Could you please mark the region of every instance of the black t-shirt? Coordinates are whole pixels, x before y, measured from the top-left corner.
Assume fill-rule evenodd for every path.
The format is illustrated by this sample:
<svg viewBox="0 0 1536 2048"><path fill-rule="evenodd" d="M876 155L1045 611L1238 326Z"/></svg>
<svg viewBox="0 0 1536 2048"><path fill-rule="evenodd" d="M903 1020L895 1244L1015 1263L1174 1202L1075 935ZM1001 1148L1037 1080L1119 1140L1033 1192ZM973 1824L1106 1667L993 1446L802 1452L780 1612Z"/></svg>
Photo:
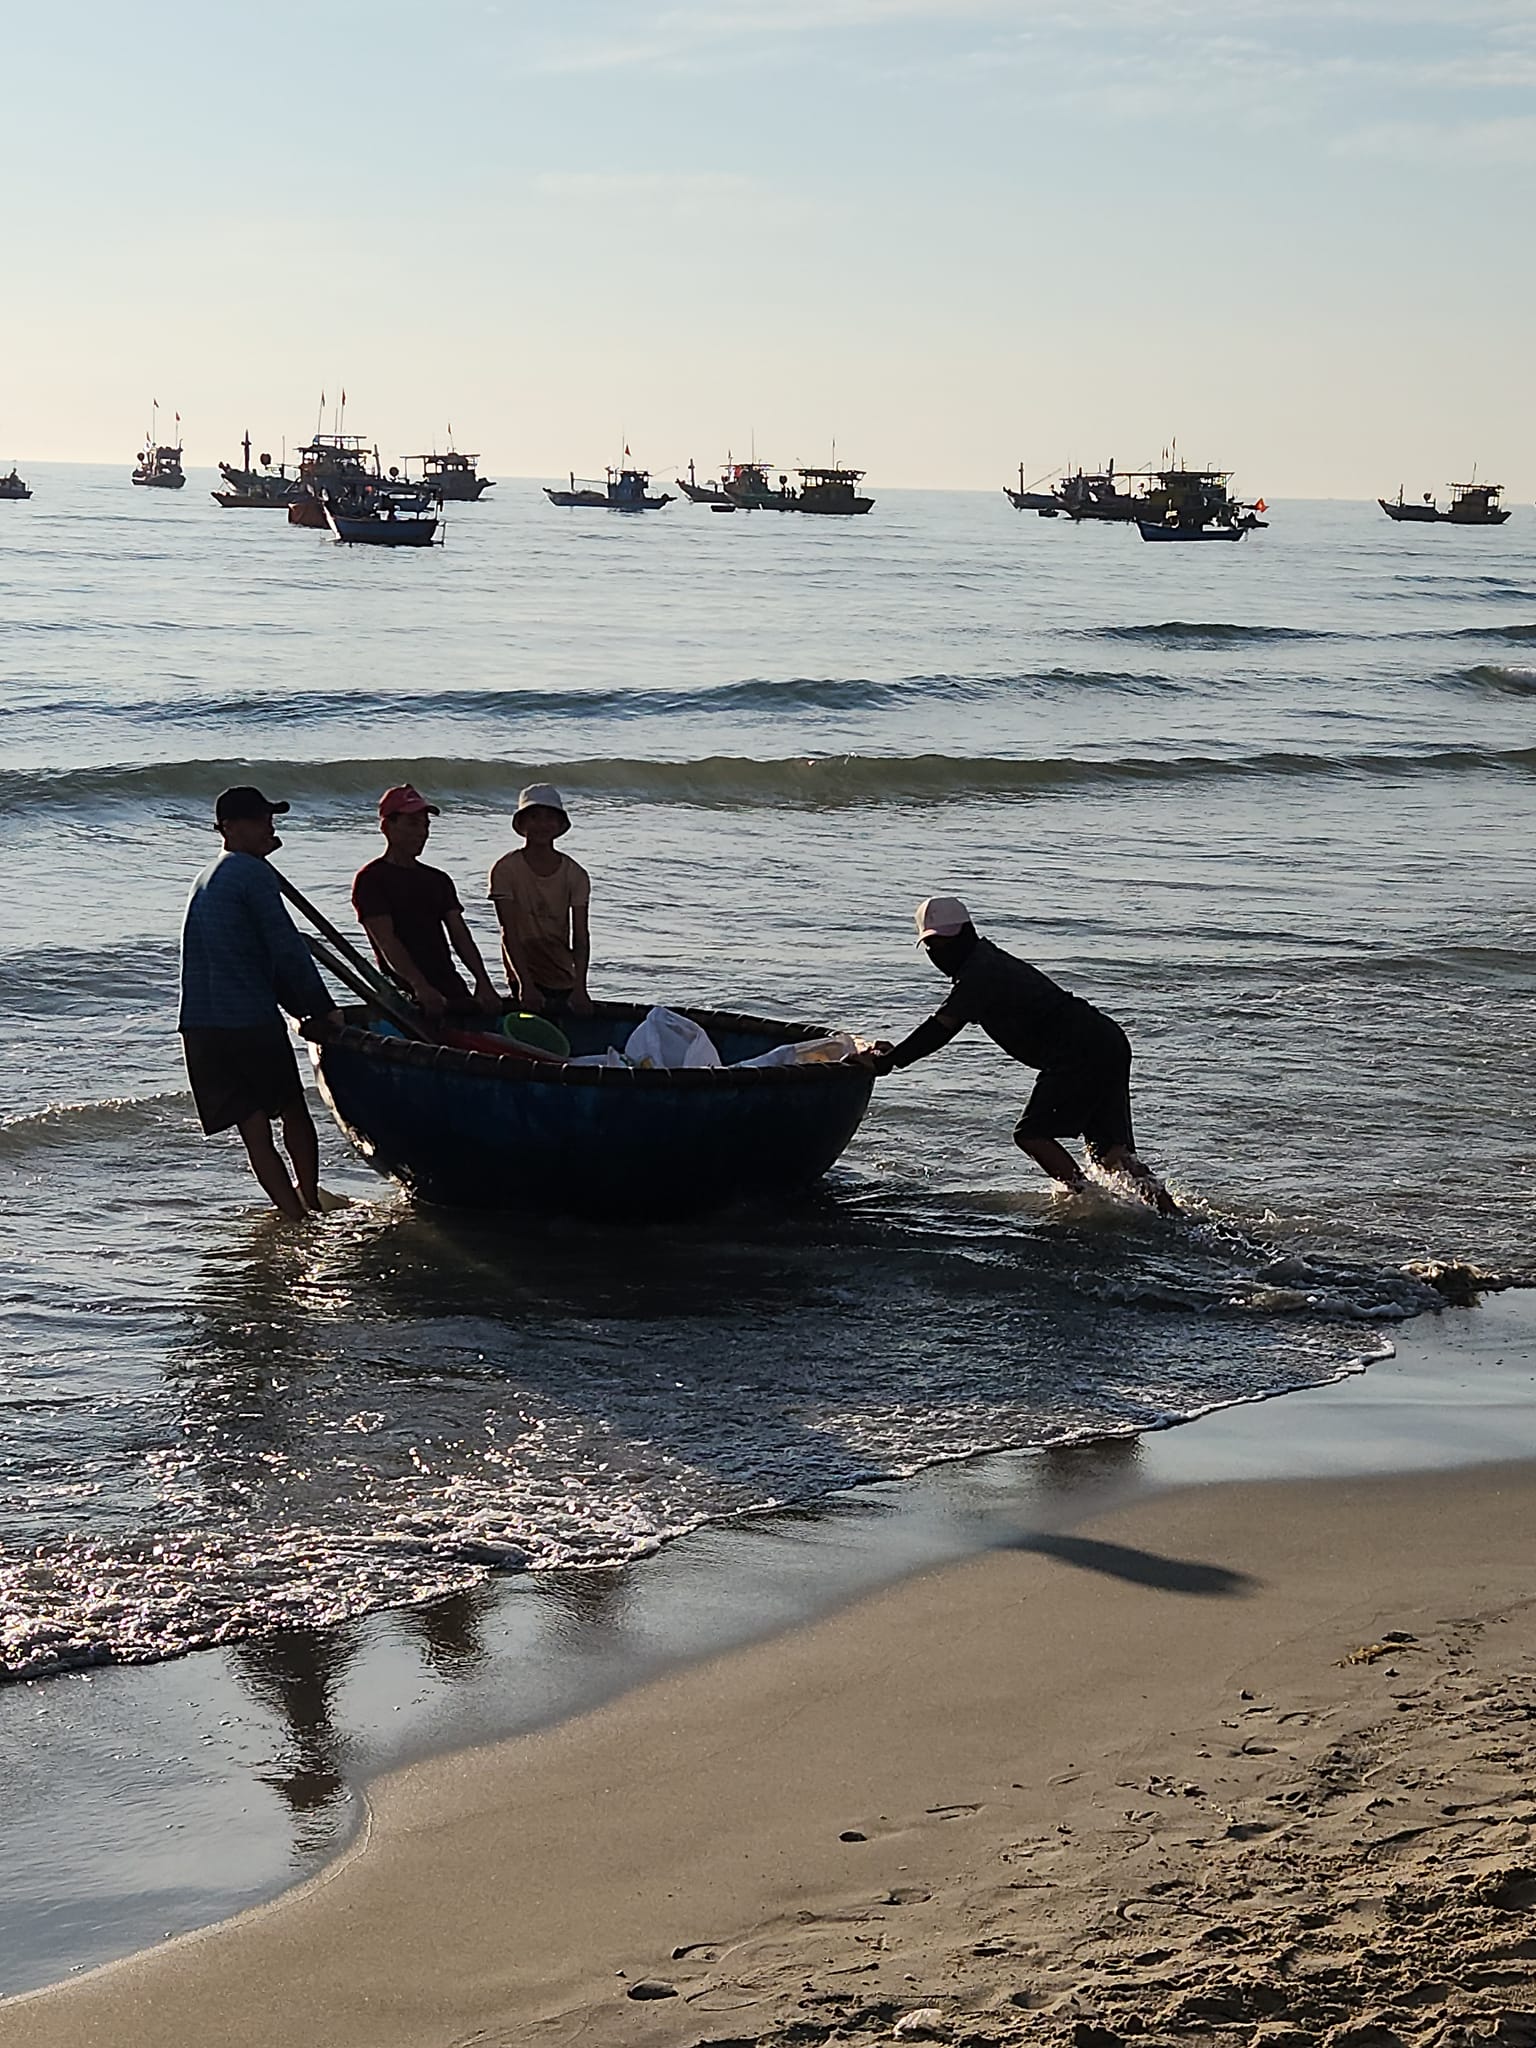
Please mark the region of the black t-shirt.
<svg viewBox="0 0 1536 2048"><path fill-rule="evenodd" d="M395 933L425 980L451 1002L469 1002L471 993L454 966L445 929L445 919L462 908L450 876L418 861L401 865L381 856L360 869L354 879L351 901L361 922L382 916L391 917Z"/></svg>
<svg viewBox="0 0 1536 2048"><path fill-rule="evenodd" d="M1113 1056L1124 1038L1114 1020L1062 987L1037 968L1013 956L988 940L980 937L954 982L951 992L935 1014L935 1021L956 1028L973 1022L1015 1059L1037 1068L1095 1063Z"/></svg>

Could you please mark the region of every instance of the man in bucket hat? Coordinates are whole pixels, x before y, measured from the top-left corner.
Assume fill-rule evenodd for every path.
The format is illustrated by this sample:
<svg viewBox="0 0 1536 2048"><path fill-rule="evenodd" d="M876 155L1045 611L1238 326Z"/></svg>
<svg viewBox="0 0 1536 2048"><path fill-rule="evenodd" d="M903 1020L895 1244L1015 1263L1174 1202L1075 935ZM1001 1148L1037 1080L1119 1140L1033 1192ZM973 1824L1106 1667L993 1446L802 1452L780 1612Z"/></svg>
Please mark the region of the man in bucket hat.
<svg viewBox="0 0 1536 2048"><path fill-rule="evenodd" d="M571 822L559 790L548 784L533 784L521 791L512 826L526 844L501 857L490 871L488 892L501 926L503 960L513 992L524 1011L587 1014L592 1009L587 987L590 954L590 876L577 862L554 845L569 830Z"/></svg>
<svg viewBox="0 0 1536 2048"><path fill-rule="evenodd" d="M1110 1173L1126 1176L1140 1197L1163 1214L1179 1213L1174 1198L1136 1153L1130 1102L1131 1047L1121 1027L1111 1018L1058 985L1038 969L979 936L963 901L935 896L918 905L915 915L919 943L954 986L937 1011L896 1046L882 1042L866 1060L880 1074L903 1068L939 1049L973 1022L1013 1058L1040 1071L1032 1095L1014 1131L1015 1142L1054 1180L1074 1193L1087 1187L1087 1176L1060 1140L1081 1135L1090 1159Z"/></svg>
<svg viewBox="0 0 1536 2048"><path fill-rule="evenodd" d="M405 986L426 1014L439 1017L447 1010L475 1007L493 1014L503 1006L468 927L451 877L419 859L428 840L431 819L441 814L409 783L388 789L378 802L379 826L386 840L386 852L360 869L353 880L352 903L381 965ZM454 952L472 974L473 994L454 967Z"/></svg>
<svg viewBox="0 0 1536 2048"><path fill-rule="evenodd" d="M235 786L218 796L214 817L225 851L196 878L185 912L181 947L181 993L178 1020L192 1092L205 1136L237 1128L257 1179L277 1209L292 1222L321 1211L317 1135L307 1107L282 1009L296 1017L339 1023L336 1007L281 899L278 879L266 859L283 844L273 829L273 816L289 812L289 802L268 799L254 786ZM273 1120L280 1120L291 1173L273 1143Z"/></svg>

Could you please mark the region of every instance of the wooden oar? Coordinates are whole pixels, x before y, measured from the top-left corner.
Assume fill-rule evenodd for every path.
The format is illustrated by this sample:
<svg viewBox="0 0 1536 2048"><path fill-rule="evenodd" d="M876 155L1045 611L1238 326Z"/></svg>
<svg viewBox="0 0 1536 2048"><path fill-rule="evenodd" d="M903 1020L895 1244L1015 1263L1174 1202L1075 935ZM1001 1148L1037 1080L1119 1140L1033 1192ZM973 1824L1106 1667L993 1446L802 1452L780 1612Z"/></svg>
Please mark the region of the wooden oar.
<svg viewBox="0 0 1536 2048"><path fill-rule="evenodd" d="M425 1022L367 957L326 918L281 872L273 868L281 893L312 923L328 944L325 953L318 951L315 939L306 940L312 953L337 979L396 1023L409 1037L430 1041L434 1037Z"/></svg>
<svg viewBox="0 0 1536 2048"><path fill-rule="evenodd" d="M379 1010L399 1027L408 1038L433 1042L420 1017L392 992L381 988L374 979L364 976L350 959L336 952L319 937L307 935L305 942L312 956L317 962L370 1006Z"/></svg>
<svg viewBox="0 0 1536 2048"><path fill-rule="evenodd" d="M421 1015L411 1007L381 972L305 897L274 868L282 892L324 937L306 937L306 943L313 957L347 987L396 1023L408 1037L431 1043L444 1042ZM509 1039L505 1056L553 1064L563 1064L563 1056Z"/></svg>
<svg viewBox="0 0 1536 2048"><path fill-rule="evenodd" d="M284 876L274 868L281 892L310 922L339 954L351 962L355 971L387 994L398 995L370 959L365 955L342 933Z"/></svg>

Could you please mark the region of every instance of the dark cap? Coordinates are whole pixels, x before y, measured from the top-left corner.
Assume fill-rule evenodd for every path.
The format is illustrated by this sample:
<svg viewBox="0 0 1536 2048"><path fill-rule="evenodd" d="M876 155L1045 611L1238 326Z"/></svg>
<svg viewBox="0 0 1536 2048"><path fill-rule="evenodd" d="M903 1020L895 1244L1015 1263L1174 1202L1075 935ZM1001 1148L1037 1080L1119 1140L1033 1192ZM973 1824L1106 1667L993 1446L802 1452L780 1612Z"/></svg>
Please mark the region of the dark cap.
<svg viewBox="0 0 1536 2048"><path fill-rule="evenodd" d="M260 819L288 812L290 808L289 802L269 800L255 786L241 785L225 789L217 798L215 810L216 822L220 825L237 820Z"/></svg>

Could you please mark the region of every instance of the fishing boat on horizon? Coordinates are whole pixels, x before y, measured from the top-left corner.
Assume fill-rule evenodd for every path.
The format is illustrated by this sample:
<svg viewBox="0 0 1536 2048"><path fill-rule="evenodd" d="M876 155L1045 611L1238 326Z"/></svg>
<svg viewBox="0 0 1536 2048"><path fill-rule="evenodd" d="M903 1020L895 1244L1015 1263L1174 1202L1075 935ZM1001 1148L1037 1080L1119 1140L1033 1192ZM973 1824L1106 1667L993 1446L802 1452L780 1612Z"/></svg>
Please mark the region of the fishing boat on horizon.
<svg viewBox="0 0 1536 2048"><path fill-rule="evenodd" d="M8 475L0 478L0 500L20 501L30 499L32 495L30 487L20 477L15 464Z"/></svg>
<svg viewBox="0 0 1536 2048"><path fill-rule="evenodd" d="M247 428L242 440L243 467L239 468L221 461L218 466L227 488L210 494L224 509L285 509L301 494L302 487L297 478L288 476L285 459L274 471L270 453L262 452L259 458L261 469L253 469L251 462L252 441Z"/></svg>
<svg viewBox="0 0 1536 2048"><path fill-rule="evenodd" d="M1451 485L1452 501L1448 509L1440 510L1432 493L1424 493L1421 501L1406 501L1402 485L1395 501L1382 498L1377 501L1384 513L1395 522L1426 524L1445 523L1466 526L1498 526L1509 519L1511 510L1500 505L1503 485L1474 482Z"/></svg>
<svg viewBox="0 0 1536 2048"><path fill-rule="evenodd" d="M338 543L394 547L423 547L443 543L438 534L442 521L426 502L416 509L388 496L349 505L326 496L321 501L325 522Z"/></svg>
<svg viewBox="0 0 1536 2048"><path fill-rule="evenodd" d="M1138 516L1136 522L1144 542L1237 541L1269 524L1261 515L1268 509L1262 497L1250 505L1231 497L1229 487L1231 473L1188 469L1181 466L1152 472L1154 487L1142 502L1160 508L1150 516Z"/></svg>
<svg viewBox="0 0 1536 2048"><path fill-rule="evenodd" d="M1017 491L1010 486L1003 486L1004 494L1018 511L1033 511L1040 517L1055 518L1065 509L1061 496L1055 491L1043 492L1029 488L1025 482L1025 464L1021 461L1019 468L1019 481Z"/></svg>
<svg viewBox="0 0 1536 2048"><path fill-rule="evenodd" d="M397 466L384 473L377 446L371 446L366 436L339 432L317 434L299 450L298 490L288 505L288 521L292 525L317 529L327 529L326 503L330 502L348 514L364 515L375 503L393 502L398 509L418 513L430 510L433 500L421 485L403 476Z"/></svg>
<svg viewBox="0 0 1536 2048"><path fill-rule="evenodd" d="M856 487L866 473L862 470L838 466L835 462L827 466L800 467L795 473L801 480L794 509L802 513L832 516L866 515L873 507L874 498L858 494Z"/></svg>
<svg viewBox="0 0 1536 2048"><path fill-rule="evenodd" d="M865 514L873 507L874 499L858 494L856 487L866 472L836 465L835 449L831 465L798 468L791 473L801 481L792 484L789 473L779 473L774 484L770 462L753 456L739 461L728 455L718 480L700 484L690 459L688 480L677 479L678 487L691 502L707 504L720 511L760 510L840 516Z"/></svg>
<svg viewBox="0 0 1536 2048"><path fill-rule="evenodd" d="M177 431L175 445L160 444L158 440L158 401L152 401L152 426L146 435L145 446L131 475L132 485L164 489L182 489L186 481L182 465L183 448L179 430L180 418L179 411L174 415Z"/></svg>
<svg viewBox="0 0 1536 2048"><path fill-rule="evenodd" d="M671 494L648 495L650 472L633 467L607 468L604 482L577 479L574 472L570 473L569 488L543 487L550 502L558 507L601 509L630 512L660 509L673 501Z"/></svg>
<svg viewBox="0 0 1536 2048"><path fill-rule="evenodd" d="M439 502L477 502L486 491L495 487L495 480L479 476L477 469L479 455L457 451L452 447L450 430L450 446L446 452L402 457L407 481L418 484L425 493ZM422 465L422 473L419 479L410 479L410 466L413 461Z"/></svg>
<svg viewBox="0 0 1536 2048"><path fill-rule="evenodd" d="M729 454L717 481L701 484L697 481L694 463L690 459L688 479L677 478L677 487L691 502L708 504L718 510L765 510L794 511L800 508L787 474L779 474L776 488L770 477L771 464L754 456L738 461Z"/></svg>

